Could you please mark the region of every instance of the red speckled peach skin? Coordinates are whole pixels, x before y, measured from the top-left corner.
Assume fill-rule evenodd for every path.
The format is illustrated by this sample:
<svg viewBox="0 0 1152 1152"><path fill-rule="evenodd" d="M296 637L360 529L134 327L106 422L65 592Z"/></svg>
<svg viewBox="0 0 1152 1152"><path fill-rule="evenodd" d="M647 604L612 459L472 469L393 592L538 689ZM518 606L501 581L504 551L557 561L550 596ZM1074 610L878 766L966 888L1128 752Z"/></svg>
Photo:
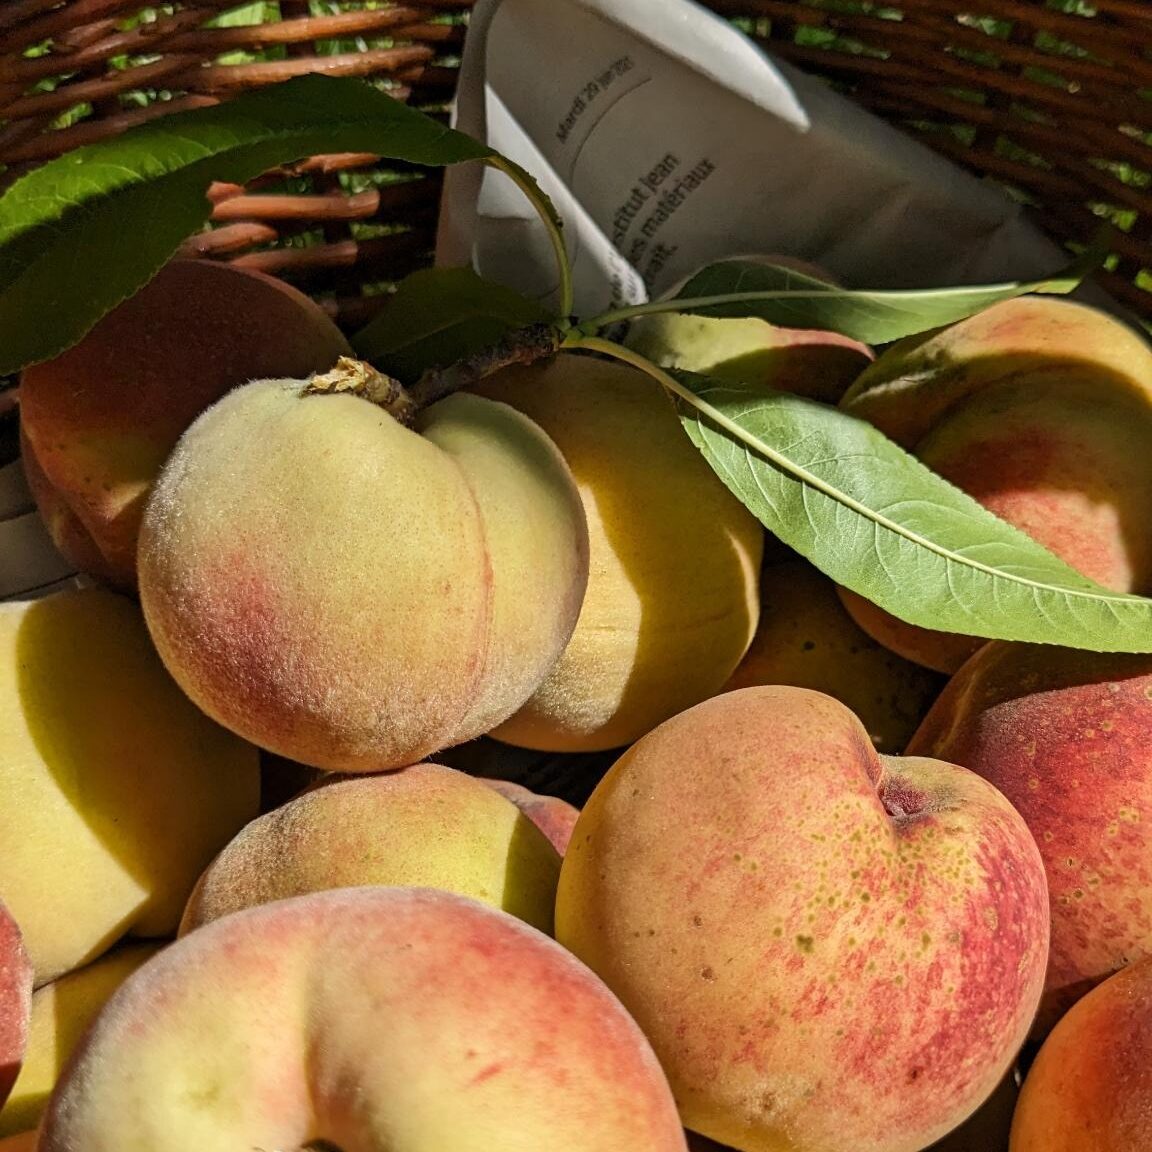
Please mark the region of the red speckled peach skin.
<svg viewBox="0 0 1152 1152"><path fill-rule="evenodd" d="M1152 1152L1152 957L1131 964L1090 991L1067 1012L1048 1037L1029 1070L1012 1121L1010 1152Z"/></svg>
<svg viewBox="0 0 1152 1152"><path fill-rule="evenodd" d="M910 742L909 752L952 760L978 772L1009 798L1033 832L1044 860L1051 901L1052 935L1045 998L1036 1027L1042 1035L1080 994L1107 975L1152 950L1152 670L1152 656L1105 654L1046 646L992 642L978 653L950 681Z"/></svg>
<svg viewBox="0 0 1152 1152"><path fill-rule="evenodd" d="M656 729L622 756L585 804L562 866L556 913L556 937L604 977L647 1032L670 1077L687 1127L737 1148L814 1152L917 1152L963 1120L991 1092L1022 1044L1040 996L1047 948L1047 903L1040 855L1020 817L986 781L956 765L918 758L877 757L863 725L837 700L800 688L760 687L730 692L691 709Z"/></svg>
<svg viewBox="0 0 1152 1152"><path fill-rule="evenodd" d="M598 979L553 941L511 917L465 898L428 889L372 887L317 893L238 912L197 930L163 951L123 985L89 1033L49 1104L38 1152L227 1152L239 1149L296 1149L321 1139L347 1152L538 1152L546 1150L684 1152L685 1140L666 1080L639 1029Z"/></svg>

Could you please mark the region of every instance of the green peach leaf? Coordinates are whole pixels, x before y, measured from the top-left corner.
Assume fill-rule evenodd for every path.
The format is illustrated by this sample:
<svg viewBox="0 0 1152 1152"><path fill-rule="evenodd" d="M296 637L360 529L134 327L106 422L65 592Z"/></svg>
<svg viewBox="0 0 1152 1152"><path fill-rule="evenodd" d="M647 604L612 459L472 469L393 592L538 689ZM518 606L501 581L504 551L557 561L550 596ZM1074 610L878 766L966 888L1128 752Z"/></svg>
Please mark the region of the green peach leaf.
<svg viewBox="0 0 1152 1152"><path fill-rule="evenodd" d="M486 146L397 101L361 80L310 74L243 94L221 105L173 114L134 128L117 137L77 149L47 163L13 183L0 200L0 376L56 354L77 341L106 312L144 285L187 237L208 223L211 207L204 194L212 181L243 183L267 169L316 154L351 151L433 166L483 159L510 174L554 228L559 226L554 210L527 173Z"/></svg>
<svg viewBox="0 0 1152 1152"><path fill-rule="evenodd" d="M421 269L405 278L381 313L351 338L356 353L380 370L410 385L427 369L445 367L492 346L506 333L530 324L550 321L552 315L540 304L503 285L483 279L470 268Z"/></svg>
<svg viewBox="0 0 1152 1152"><path fill-rule="evenodd" d="M685 430L724 483L771 531L833 579L909 623L939 630L990 638L1045 643L1099 651L1152 652L1152 600L1110 591L1093 583L915 459L866 422L826 405L782 392L722 382L687 372L668 370Z"/></svg>
<svg viewBox="0 0 1152 1152"><path fill-rule="evenodd" d="M1106 257L1106 248L1096 244L1059 273L1047 278L987 285L895 290L847 290L789 268L747 260L723 260L710 265L691 277L673 297L619 309L582 324L581 331L591 333L621 321L670 311L719 318L757 317L778 326L833 331L868 344L881 344L964 319L998 302L1029 293L1068 294Z"/></svg>

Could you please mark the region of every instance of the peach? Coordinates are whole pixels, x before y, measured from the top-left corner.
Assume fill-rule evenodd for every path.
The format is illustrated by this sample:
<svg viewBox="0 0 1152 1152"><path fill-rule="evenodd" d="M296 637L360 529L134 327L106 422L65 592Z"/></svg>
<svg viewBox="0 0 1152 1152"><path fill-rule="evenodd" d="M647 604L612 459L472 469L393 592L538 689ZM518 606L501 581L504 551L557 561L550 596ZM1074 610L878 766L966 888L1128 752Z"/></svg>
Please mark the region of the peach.
<svg viewBox="0 0 1152 1152"><path fill-rule="evenodd" d="M101 319L80 342L53 359L27 368L21 376L21 435L25 467L39 510L57 547L80 569L129 592L135 588L135 551L140 518L151 483L182 432L200 412L234 386L256 377L303 376L330 368L350 350L346 339L320 306L298 290L260 273L206 260L171 261L146 286Z"/></svg>
<svg viewBox="0 0 1152 1152"><path fill-rule="evenodd" d="M721 380L760 384L834 405L874 357L869 346L830 330L781 327L755 317L725 318L670 312L641 317L631 322L624 342L660 366L701 373ZM773 256L749 258L786 267L831 284L835 279L822 268L792 258Z"/></svg>
<svg viewBox="0 0 1152 1152"><path fill-rule="evenodd" d="M1051 945L1044 999L1035 1029L1041 1037L1085 990L1152 948L1152 656L1113 654L996 641L985 646L948 683L909 743L908 753L955 760L986 778L1014 804L1032 831L1044 860L1051 905Z"/></svg>
<svg viewBox="0 0 1152 1152"><path fill-rule="evenodd" d="M704 374L719 380L764 385L834 405L872 360L871 350L859 342L830 331L778 327L758 318L717 318L678 313L662 313L634 322L626 343L659 365Z"/></svg>
<svg viewBox="0 0 1152 1152"><path fill-rule="evenodd" d="M710 699L666 722L631 747L610 770L585 805L562 865L556 910L556 937L604 979L644 1029L666 1070L687 1128L744 1152L917 1152L961 1123L991 1094L1024 1041L1041 993L1048 938L1047 898L1040 854L1022 818L991 785L965 768L935 760L880 756L856 716L833 698L799 687L745 688Z"/></svg>
<svg viewBox="0 0 1152 1152"><path fill-rule="evenodd" d="M186 432L156 481L141 527L138 564L141 599L151 635L166 666L192 699L218 722L273 753L330 771L376 771L409 765L486 731L513 713L532 694L560 655L576 623L587 577L587 529L574 481L556 447L534 423L507 406L464 393L447 397L420 413L411 429L369 398L360 384L319 394L309 382L269 379L243 385L213 405Z"/></svg>
<svg viewBox="0 0 1152 1152"><path fill-rule="evenodd" d="M2 1108L16 1080L25 1056L29 1030L33 979L33 970L18 925L4 905L0 902L0 1108Z"/></svg>
<svg viewBox="0 0 1152 1152"><path fill-rule="evenodd" d="M243 828L205 870L190 898L181 922L181 934L241 908L328 888L374 885L432 887L458 893L501 908L550 934L561 857L543 832L510 800L464 772L434 764L419 764L393 773L344 777L332 776Z"/></svg>
<svg viewBox="0 0 1152 1152"><path fill-rule="evenodd" d="M855 623L838 598L835 584L808 562L793 554L793 558L762 565L759 622L750 649L722 690L772 684L791 685L821 691L841 701L861 719L878 751L899 754L945 683L942 676L901 657L869 636Z"/></svg>
<svg viewBox="0 0 1152 1152"><path fill-rule="evenodd" d="M174 932L190 891L213 855L258 811L258 751L203 716L167 675L150 642L138 605L123 595L96 588L57 593L37 601L0 603L0 845L0 896L20 925L39 986L89 961L126 936L165 936Z"/></svg>
<svg viewBox="0 0 1152 1152"><path fill-rule="evenodd" d="M685 1152L685 1141L667 1081L642 1033L601 981L551 939L508 914L454 894L428 889L367 887L314 893L236 912L183 937L135 973L109 1001L58 1084L45 1113L37 1152L186 1152L234 1148L291 1149L334 1147L346 1152L492 1152L496 1149Z"/></svg>
<svg viewBox="0 0 1152 1152"><path fill-rule="evenodd" d="M1074 1004L1047 1037L1027 1072L1012 1120L1009 1152L1152 1152L1152 991L1152 956L1145 956L1105 979Z"/></svg>
<svg viewBox="0 0 1152 1152"><path fill-rule="evenodd" d="M165 945L162 941L120 945L91 963L39 988L32 997L29 1037L24 1063L7 1102L0 1109L0 1138L33 1129L37 1126L48 1097L64 1066L84 1032L112 994L126 978Z"/></svg>
<svg viewBox="0 0 1152 1152"><path fill-rule="evenodd" d="M842 400L842 410L867 420L1006 521L1018 527L1088 577L1113 590L1143 593L1152 590L1152 539L1145 528L1152 514L1152 473L1144 466L1152 441L1152 348L1133 330L1104 312L1060 298L1040 295L1003 302L952 326L894 343L858 379ZM950 674L981 645L981 639L916 629L888 615L853 593L845 593L845 604L866 631L904 656Z"/></svg>
<svg viewBox="0 0 1152 1152"><path fill-rule="evenodd" d="M656 381L628 365L562 352L547 362L501 370L481 382L477 391L525 412L553 438L573 471L588 518L591 574L575 631L555 666L523 707L491 732L497 738L523 747L560 752L591 752L627 745L670 716L716 692L735 668L751 641L757 616L756 580L763 547L763 530L753 516L724 486L683 432L673 404Z"/></svg>

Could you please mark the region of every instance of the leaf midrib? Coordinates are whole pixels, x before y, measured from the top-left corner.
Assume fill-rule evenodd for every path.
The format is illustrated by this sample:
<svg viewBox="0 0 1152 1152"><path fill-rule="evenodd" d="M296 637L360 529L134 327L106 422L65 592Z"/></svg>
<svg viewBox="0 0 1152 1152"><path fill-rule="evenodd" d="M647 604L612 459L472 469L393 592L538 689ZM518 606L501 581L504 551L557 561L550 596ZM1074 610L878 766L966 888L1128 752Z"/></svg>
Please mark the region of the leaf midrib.
<svg viewBox="0 0 1152 1152"><path fill-rule="evenodd" d="M1096 602L1119 603L1143 602L1145 598L1125 593L1116 593L1107 589L1083 590L1050 584L1017 575L965 557L926 538L862 503L771 447L730 419L700 396L690 393L694 407L780 468L801 480L831 499L898 536L915 543L946 560L1018 585ZM677 394L682 396L688 390L677 387ZM1022 533L1030 544L1037 545L1036 541Z"/></svg>

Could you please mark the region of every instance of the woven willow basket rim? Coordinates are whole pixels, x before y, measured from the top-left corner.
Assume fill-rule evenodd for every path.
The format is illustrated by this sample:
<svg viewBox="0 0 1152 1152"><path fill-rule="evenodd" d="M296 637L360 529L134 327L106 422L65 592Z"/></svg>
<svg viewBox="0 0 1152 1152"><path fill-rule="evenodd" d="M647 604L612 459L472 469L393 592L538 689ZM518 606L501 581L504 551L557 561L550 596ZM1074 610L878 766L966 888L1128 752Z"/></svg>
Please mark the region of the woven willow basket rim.
<svg viewBox="0 0 1152 1152"><path fill-rule="evenodd" d="M1152 13L1144 0L884 0L703 0L769 51L827 80L869 110L906 130L968 171L998 182L1024 203L1044 231L1073 250L1086 243L1105 218L1117 225L1113 258L1099 283L1138 315L1152 323ZM148 5L136 0L8 0L0 9L0 187L58 153L172 111L215 103L245 90L310 71L366 77L402 100L443 117L453 94L470 4L454 0L390 3L383 0L289 0L260 4L213 0ZM246 265L290 280L322 300L344 327L354 327L373 315L392 283L431 260L440 186L439 175L364 155L319 156L241 186L214 186L212 229L188 239L183 252Z"/></svg>

